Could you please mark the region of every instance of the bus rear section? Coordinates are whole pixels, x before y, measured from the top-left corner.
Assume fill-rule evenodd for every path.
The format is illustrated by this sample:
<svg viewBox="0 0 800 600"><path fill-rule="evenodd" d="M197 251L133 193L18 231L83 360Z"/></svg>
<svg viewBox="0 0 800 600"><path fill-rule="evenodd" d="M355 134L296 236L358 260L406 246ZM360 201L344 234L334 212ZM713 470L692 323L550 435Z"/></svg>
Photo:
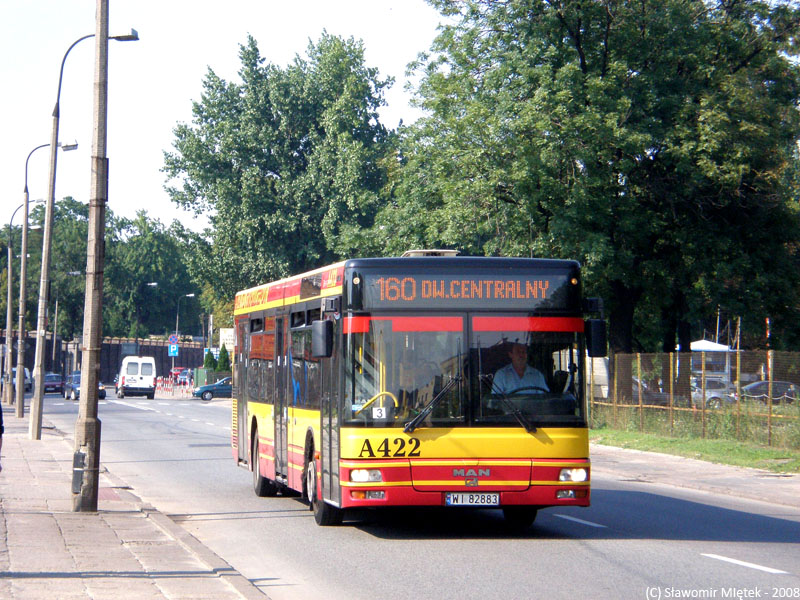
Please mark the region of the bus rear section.
<svg viewBox="0 0 800 600"><path fill-rule="evenodd" d="M528 526L541 508L551 506L589 506L591 495L584 377L587 333L594 332L589 354L597 354L605 341L598 323L584 320L578 263L522 259L362 259L345 262L342 268L342 293L317 301L304 363L292 366L296 373L318 372L319 380L298 382L289 369L273 378L274 385L319 395L319 402L292 403L292 394L278 394L291 402L239 412L233 422L240 438L246 429L236 423L259 412L259 476L306 493L319 524L339 523L344 509L401 506L496 508L514 525ZM275 363L297 363L297 353L288 357L293 334L291 311L282 320L286 330L278 333L284 359L275 354ZM291 450L281 459L282 438ZM292 430L300 422L304 431Z"/></svg>

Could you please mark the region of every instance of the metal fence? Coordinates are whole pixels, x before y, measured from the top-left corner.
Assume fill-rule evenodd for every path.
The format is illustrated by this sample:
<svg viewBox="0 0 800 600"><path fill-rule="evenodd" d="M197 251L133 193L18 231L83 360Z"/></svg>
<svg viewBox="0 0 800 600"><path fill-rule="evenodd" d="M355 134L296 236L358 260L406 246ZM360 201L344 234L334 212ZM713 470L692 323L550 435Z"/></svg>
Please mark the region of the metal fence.
<svg viewBox="0 0 800 600"><path fill-rule="evenodd" d="M768 351L730 351L657 354L617 354L609 359L590 359L587 370L587 397L589 401L591 426L646 432L678 437L740 440L776 447L797 449L800 445L800 353Z"/></svg>

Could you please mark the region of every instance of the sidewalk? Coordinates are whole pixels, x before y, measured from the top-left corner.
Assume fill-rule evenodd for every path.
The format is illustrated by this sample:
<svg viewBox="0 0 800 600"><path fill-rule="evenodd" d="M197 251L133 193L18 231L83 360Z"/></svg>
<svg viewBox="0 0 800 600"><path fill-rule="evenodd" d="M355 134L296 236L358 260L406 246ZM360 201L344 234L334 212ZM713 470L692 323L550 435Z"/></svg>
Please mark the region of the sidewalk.
<svg viewBox="0 0 800 600"><path fill-rule="evenodd" d="M28 419L15 418L13 408L4 406L5 433L3 440L0 480L0 598L20 600L49 599L111 599L118 600L169 599L195 600L266 599L265 595L226 563L166 516L147 506L101 466L98 513L72 513L71 477L73 448L62 436L45 422L40 441L28 440Z"/></svg>
<svg viewBox="0 0 800 600"><path fill-rule="evenodd" d="M800 475L779 474L763 470L716 464L698 460L656 453L591 444L590 451L593 473L619 480L662 484L733 496L800 508Z"/></svg>

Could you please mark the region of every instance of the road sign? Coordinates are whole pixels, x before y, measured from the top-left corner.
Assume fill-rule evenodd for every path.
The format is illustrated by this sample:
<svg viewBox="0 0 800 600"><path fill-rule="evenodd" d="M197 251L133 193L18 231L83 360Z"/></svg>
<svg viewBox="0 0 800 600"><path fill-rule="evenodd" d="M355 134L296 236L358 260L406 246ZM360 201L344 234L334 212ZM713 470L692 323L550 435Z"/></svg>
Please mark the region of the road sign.
<svg viewBox="0 0 800 600"><path fill-rule="evenodd" d="M171 334L168 339L170 345L173 345L178 344L178 339L177 334Z"/></svg>
<svg viewBox="0 0 800 600"><path fill-rule="evenodd" d="M179 354L179 347L177 343L170 343L169 345L168 352L168 356L173 357L177 357Z"/></svg>

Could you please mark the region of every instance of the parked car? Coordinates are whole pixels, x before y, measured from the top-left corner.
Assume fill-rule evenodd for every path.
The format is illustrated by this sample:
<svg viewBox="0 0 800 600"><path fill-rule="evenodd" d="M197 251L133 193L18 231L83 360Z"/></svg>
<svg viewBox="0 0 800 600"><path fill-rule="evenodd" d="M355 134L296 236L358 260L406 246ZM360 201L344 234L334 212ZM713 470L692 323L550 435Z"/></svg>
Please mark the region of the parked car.
<svg viewBox="0 0 800 600"><path fill-rule="evenodd" d="M781 381L772 381L772 400L773 404L784 403L793 403L800 395L800 390L798 385L791 382ZM742 401L759 401L767 404L769 401L769 381L757 381L741 387ZM736 398L735 393L730 396L734 402Z"/></svg>
<svg viewBox="0 0 800 600"><path fill-rule="evenodd" d="M643 406L659 406L668 407L670 404L670 394L653 388L645 382L641 381L642 399ZM636 377L632 377L632 402L637 405L639 398L639 388L640 382ZM673 393L672 400L672 406L677 407L685 407L690 405L686 398Z"/></svg>
<svg viewBox="0 0 800 600"><path fill-rule="evenodd" d="M60 374L50 372L45 374L44 379L44 393L53 392L61 394L64 392L64 380Z"/></svg>
<svg viewBox="0 0 800 600"><path fill-rule="evenodd" d="M75 401L79 400L80 394L81 371L73 371L67 378L64 384L64 398ZM98 399L106 399L106 392L104 384L102 382L98 382Z"/></svg>
<svg viewBox="0 0 800 600"><path fill-rule="evenodd" d="M183 369L179 374L177 378L177 383L180 385L191 385L193 378L193 374L191 369Z"/></svg>
<svg viewBox="0 0 800 600"><path fill-rule="evenodd" d="M230 398L232 391L231 377L226 377L212 384L205 385L194 389L192 395L201 398L205 401L209 401L215 397Z"/></svg>
<svg viewBox="0 0 800 600"><path fill-rule="evenodd" d="M33 384L30 372L28 368L24 368L24 391L28 392L32 390ZM12 385L15 386L16 384L16 380L17 368L13 366L12 371Z"/></svg>
<svg viewBox="0 0 800 600"><path fill-rule="evenodd" d="M705 407L709 409L717 409L722 407L724 403L729 403L734 401L732 393L733 386L730 384L718 379L706 379L705 384ZM703 395L702 382L695 380L692 384L692 401L694 408L703 409Z"/></svg>

